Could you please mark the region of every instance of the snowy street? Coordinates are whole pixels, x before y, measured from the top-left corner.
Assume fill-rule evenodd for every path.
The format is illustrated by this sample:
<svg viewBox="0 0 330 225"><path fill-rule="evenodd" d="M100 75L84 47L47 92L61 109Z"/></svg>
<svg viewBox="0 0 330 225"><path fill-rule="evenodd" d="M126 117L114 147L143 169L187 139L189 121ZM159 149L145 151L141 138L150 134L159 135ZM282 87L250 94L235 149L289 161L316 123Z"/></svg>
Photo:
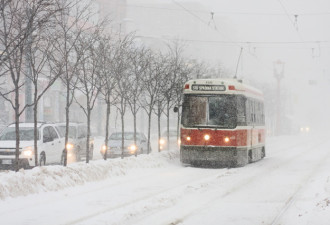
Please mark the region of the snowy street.
<svg viewBox="0 0 330 225"><path fill-rule="evenodd" d="M17 173L11 172L0 173L0 208L1 224L140 224L245 224L291 224L310 224L325 225L330 223L330 154L329 147L330 141L328 136L311 135L302 136L285 136L268 139L266 143L266 158L260 161L241 168L202 168L184 167L180 164L178 152L174 151L144 155L124 159L100 160L93 161L87 166L83 163L72 164L65 168L58 166L50 166Z"/></svg>

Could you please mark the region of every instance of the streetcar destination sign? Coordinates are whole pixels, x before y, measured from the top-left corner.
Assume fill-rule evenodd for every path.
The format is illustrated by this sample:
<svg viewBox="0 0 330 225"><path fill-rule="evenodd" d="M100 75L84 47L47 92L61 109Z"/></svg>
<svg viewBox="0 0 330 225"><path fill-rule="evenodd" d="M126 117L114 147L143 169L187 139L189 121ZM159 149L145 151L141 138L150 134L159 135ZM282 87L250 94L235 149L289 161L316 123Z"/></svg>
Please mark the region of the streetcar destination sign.
<svg viewBox="0 0 330 225"><path fill-rule="evenodd" d="M195 91L224 91L226 90L225 85L209 85L197 84L193 84L192 86L192 90Z"/></svg>

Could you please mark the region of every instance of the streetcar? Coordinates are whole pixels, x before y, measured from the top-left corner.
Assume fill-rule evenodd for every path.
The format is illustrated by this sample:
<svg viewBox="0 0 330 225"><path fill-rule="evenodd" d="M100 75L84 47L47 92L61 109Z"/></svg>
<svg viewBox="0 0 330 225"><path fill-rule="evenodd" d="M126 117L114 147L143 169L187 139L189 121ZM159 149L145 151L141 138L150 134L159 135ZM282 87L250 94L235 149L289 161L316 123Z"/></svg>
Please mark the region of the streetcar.
<svg viewBox="0 0 330 225"><path fill-rule="evenodd" d="M185 82L183 93L182 114L180 132L180 159L183 164L196 165L235 167L240 167L252 162L257 161L265 157L265 126L264 103L263 93L259 90L243 83L242 81L234 79L196 79ZM176 107L175 111L179 110Z"/></svg>

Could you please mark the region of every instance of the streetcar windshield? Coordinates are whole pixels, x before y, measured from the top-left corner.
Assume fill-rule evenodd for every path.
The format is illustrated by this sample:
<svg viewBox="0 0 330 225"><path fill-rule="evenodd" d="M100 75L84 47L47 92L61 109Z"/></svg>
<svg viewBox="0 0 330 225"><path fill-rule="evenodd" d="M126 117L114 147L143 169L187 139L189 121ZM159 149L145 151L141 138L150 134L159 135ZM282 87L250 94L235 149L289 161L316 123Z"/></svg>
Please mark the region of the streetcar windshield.
<svg viewBox="0 0 330 225"><path fill-rule="evenodd" d="M236 105L235 97L230 95L214 95L210 96L202 95L185 95L184 97L182 117L182 123L184 126L203 127L231 128L235 128L237 124L237 120Z"/></svg>

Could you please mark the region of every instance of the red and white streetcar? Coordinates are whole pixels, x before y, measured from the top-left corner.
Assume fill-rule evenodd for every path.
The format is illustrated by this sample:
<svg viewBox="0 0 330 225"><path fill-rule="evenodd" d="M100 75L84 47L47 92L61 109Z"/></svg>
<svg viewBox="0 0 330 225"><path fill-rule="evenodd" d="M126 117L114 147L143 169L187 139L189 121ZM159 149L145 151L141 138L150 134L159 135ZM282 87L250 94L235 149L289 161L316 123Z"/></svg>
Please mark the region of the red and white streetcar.
<svg viewBox="0 0 330 225"><path fill-rule="evenodd" d="M185 164L198 165L215 165L232 167L239 166L243 166L247 164L261 159L265 157L265 121L263 96L262 92L235 79L197 79L188 81L184 86L184 95L182 107L180 155L181 162Z"/></svg>

